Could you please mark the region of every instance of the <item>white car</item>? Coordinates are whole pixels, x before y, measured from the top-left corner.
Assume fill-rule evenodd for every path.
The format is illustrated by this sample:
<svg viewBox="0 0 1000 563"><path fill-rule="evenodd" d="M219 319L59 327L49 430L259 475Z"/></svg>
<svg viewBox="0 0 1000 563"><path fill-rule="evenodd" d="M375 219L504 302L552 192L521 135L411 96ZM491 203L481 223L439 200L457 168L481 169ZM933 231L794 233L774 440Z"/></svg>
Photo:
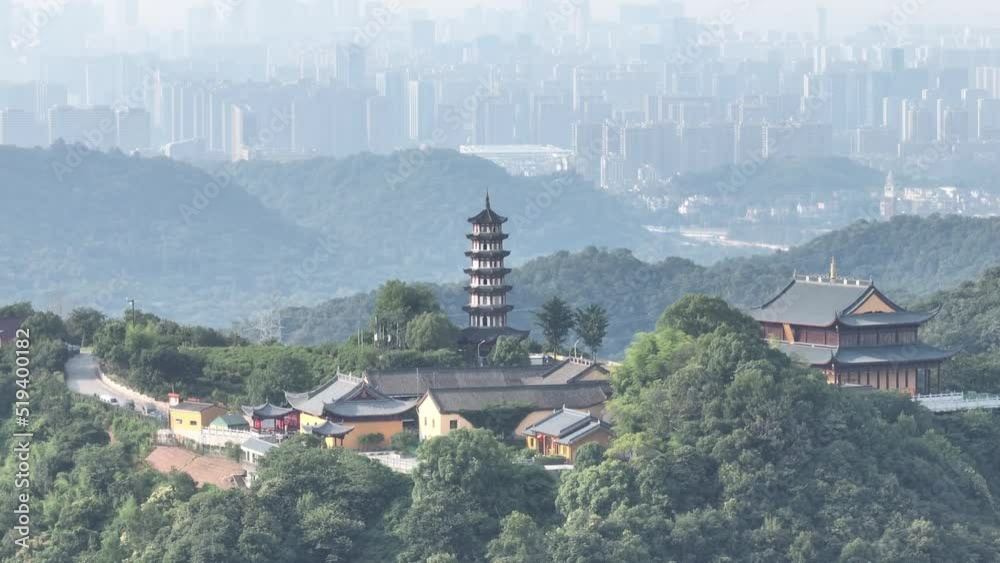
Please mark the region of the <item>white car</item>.
<svg viewBox="0 0 1000 563"><path fill-rule="evenodd" d="M100 395L100 400L108 404L115 405L117 406L119 403L118 399L115 397L107 395L102 395L101 397Z"/></svg>

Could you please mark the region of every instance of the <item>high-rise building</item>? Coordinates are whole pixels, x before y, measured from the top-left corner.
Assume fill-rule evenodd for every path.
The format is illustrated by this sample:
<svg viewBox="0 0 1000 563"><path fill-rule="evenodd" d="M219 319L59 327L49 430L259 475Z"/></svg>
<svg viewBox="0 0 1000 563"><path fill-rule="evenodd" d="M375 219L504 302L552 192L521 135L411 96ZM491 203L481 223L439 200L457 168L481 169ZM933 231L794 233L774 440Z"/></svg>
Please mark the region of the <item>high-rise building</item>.
<svg viewBox="0 0 1000 563"><path fill-rule="evenodd" d="M352 88L361 88L365 86L366 68L366 51L362 46L355 43L341 43L337 45L336 51L334 75L338 84Z"/></svg>
<svg viewBox="0 0 1000 563"><path fill-rule="evenodd" d="M44 144L43 128L37 121L35 113L14 109L0 109L0 145L7 145L28 148Z"/></svg>
<svg viewBox="0 0 1000 563"><path fill-rule="evenodd" d="M139 108L126 108L116 111L116 145L124 151L129 151L151 147L151 123L149 111Z"/></svg>
<svg viewBox="0 0 1000 563"><path fill-rule="evenodd" d="M230 133L230 153L232 161L251 160L257 147L258 127L258 121L257 116L248 105L231 105Z"/></svg>
<svg viewBox="0 0 1000 563"><path fill-rule="evenodd" d="M57 106L50 109L48 113L49 129L49 144L54 143L60 139L67 144L82 144L92 149L101 150L107 150L113 147L117 140L116 120L114 112L110 107L102 106L87 108L80 108L68 106Z"/></svg>
<svg viewBox="0 0 1000 563"><path fill-rule="evenodd" d="M819 6L817 9L817 37L820 42L825 43L828 41L828 12L826 6Z"/></svg>
<svg viewBox="0 0 1000 563"><path fill-rule="evenodd" d="M978 137L980 141L995 141L1000 140L1000 99L989 98L991 99L980 99L978 102Z"/></svg>
<svg viewBox="0 0 1000 563"><path fill-rule="evenodd" d="M408 129L410 139L417 142L423 142L432 141L431 137L435 123L436 111L436 94L433 82L425 80L411 80L408 84L408 115L409 125Z"/></svg>

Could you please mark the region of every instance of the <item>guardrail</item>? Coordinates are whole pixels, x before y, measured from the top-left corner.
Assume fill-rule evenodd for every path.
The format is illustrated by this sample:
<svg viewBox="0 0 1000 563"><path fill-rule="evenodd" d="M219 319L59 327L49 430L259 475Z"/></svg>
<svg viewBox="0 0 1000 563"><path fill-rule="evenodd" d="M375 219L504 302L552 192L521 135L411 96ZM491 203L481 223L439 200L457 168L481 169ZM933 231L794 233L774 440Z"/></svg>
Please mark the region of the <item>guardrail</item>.
<svg viewBox="0 0 1000 563"><path fill-rule="evenodd" d="M923 395L914 396L914 400L932 412L939 413L954 412L979 409L1000 409L1000 396L971 392L954 392L950 393Z"/></svg>

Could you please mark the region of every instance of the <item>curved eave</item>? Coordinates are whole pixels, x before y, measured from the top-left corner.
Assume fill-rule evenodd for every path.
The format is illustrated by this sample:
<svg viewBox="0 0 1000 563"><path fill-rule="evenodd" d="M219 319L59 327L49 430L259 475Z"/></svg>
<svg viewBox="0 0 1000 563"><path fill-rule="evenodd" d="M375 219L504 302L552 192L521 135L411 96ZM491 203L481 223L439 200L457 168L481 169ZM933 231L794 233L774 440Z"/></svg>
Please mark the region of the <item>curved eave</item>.
<svg viewBox="0 0 1000 563"><path fill-rule="evenodd" d="M465 290L467 293L479 295L494 295L507 293L512 290L512 286L508 285L481 285L477 286L465 286Z"/></svg>
<svg viewBox="0 0 1000 563"><path fill-rule="evenodd" d="M481 251L466 251L464 256L471 258L505 258L510 255L510 251L504 250L485 250Z"/></svg>
<svg viewBox="0 0 1000 563"><path fill-rule="evenodd" d="M494 306L487 305L483 306L465 306L462 308L466 313L475 314L487 314L487 315L508 313L515 308L511 305L506 305Z"/></svg>
<svg viewBox="0 0 1000 563"><path fill-rule="evenodd" d="M929 321L938 315L943 306L939 305L931 311L920 312L874 313L869 313L857 315L837 315L836 323L840 326L851 328L886 327L891 326L919 326Z"/></svg>
<svg viewBox="0 0 1000 563"><path fill-rule="evenodd" d="M509 268L468 268L463 270L466 275L476 275L482 277L500 277L508 275L513 271Z"/></svg>
<svg viewBox="0 0 1000 563"><path fill-rule="evenodd" d="M469 240L488 241L505 240L509 238L509 234L505 233L470 233L465 235Z"/></svg>

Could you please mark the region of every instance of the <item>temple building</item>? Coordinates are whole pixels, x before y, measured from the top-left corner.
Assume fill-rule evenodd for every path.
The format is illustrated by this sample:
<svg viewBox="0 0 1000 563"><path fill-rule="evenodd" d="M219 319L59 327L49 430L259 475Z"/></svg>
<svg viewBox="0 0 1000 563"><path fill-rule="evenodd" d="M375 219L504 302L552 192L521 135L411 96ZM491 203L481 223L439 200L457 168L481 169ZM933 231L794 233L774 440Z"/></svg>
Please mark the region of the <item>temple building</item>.
<svg viewBox="0 0 1000 563"><path fill-rule="evenodd" d="M267 403L255 406L243 406L242 409L246 416L250 417L253 430L262 433L286 433L299 431L299 413L290 408L277 406Z"/></svg>
<svg viewBox="0 0 1000 563"><path fill-rule="evenodd" d="M338 373L336 377L313 390L302 393L285 393L286 400L297 413L301 432L319 435L325 439L327 446L337 445L351 449L387 447L394 435L400 432L408 425L415 425L415 401L404 401L392 398L379 391L363 379L345 374ZM381 441L376 443L370 439L376 435L381 435Z"/></svg>
<svg viewBox="0 0 1000 563"><path fill-rule="evenodd" d="M595 442L606 448L612 440L612 424L586 411L580 411L567 408L561 408L538 422L526 428L524 432L527 448L535 450L541 455L561 456L572 462L578 449L585 444Z"/></svg>
<svg viewBox="0 0 1000 563"><path fill-rule="evenodd" d="M761 324L764 337L790 356L822 370L826 374L828 383L904 391L912 396L940 392L940 366L954 354L923 343L919 340L919 327L935 316L938 311L910 312L894 303L869 280L838 277L834 261L829 275L795 275L790 283L772 299L749 313Z"/></svg>
<svg viewBox="0 0 1000 563"><path fill-rule="evenodd" d="M463 346L475 347L478 357L486 356L499 336L526 337L529 332L508 327L508 315L513 308L507 301L507 294L513 289L505 283L505 277L512 271L505 267L504 260L511 253L504 249L504 242L509 236L503 232L503 225L508 219L492 211L489 195L487 193L484 209L478 214L468 219L472 226L472 232L466 236L471 242L471 249L464 254L471 260L470 267L463 271L471 278L466 290L469 294L469 304L462 308L469 314L469 325L462 331L461 340Z"/></svg>

